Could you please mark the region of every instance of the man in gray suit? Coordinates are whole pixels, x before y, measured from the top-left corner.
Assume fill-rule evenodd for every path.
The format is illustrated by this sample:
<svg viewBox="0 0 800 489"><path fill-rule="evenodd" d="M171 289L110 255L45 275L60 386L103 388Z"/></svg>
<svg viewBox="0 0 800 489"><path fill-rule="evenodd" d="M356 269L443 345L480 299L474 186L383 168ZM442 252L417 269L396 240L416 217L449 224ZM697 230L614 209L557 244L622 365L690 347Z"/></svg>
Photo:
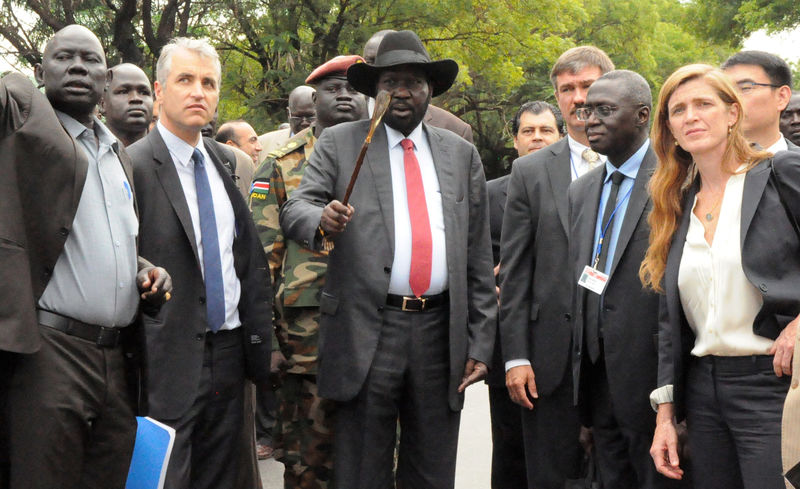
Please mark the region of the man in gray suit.
<svg viewBox="0 0 800 489"><path fill-rule="evenodd" d="M518 159L513 163L504 218L501 245L501 290L500 333L506 370L506 383L512 400L523 407L523 431L529 488L562 489L566 480L578 478L582 453L578 441L580 427L577 410L573 407L572 382L568 367L570 358L571 318L570 300L573 282L567 266L567 190L571 182L600 162L597 153L589 150L583 123L576 118L576 109L584 104L589 86L604 73L614 68L606 53L592 46L583 46L567 50L557 61L550 73L557 101L567 127L567 137L537 152Z"/></svg>
<svg viewBox="0 0 800 489"><path fill-rule="evenodd" d="M335 448L335 486L349 489L394 487L393 458L398 418L402 425L396 487L453 488L456 448L464 388L485 376L493 347L495 303L486 188L481 162L475 147L450 132L422 123L430 98L449 89L459 69L453 60L432 61L416 34L406 30L385 35L373 64L359 63L348 68L348 82L359 91L373 98L379 90L387 90L393 97L383 122L376 130L348 206L341 203L360 148L369 129L369 121L347 122L327 129L318 140L301 184L281 210L280 222L286 236L312 248L333 248L320 304L321 320L318 383L319 395L337 401Z"/></svg>

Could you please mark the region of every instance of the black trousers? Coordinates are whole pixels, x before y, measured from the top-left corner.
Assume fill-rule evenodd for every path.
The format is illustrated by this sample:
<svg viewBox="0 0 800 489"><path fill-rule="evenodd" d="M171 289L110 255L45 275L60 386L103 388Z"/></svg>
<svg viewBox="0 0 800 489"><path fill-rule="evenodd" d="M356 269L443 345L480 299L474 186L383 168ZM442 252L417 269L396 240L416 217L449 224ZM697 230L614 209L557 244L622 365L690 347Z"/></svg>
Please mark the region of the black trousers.
<svg viewBox="0 0 800 489"><path fill-rule="evenodd" d="M522 426L525 443L525 457L527 468L527 487L533 489L563 489L567 480L580 478L584 451L579 442L580 422L577 408L573 404L573 394L571 372L567 372L563 381L553 392L533 400L534 408L529 410L520 407L522 418Z"/></svg>
<svg viewBox="0 0 800 489"><path fill-rule="evenodd" d="M158 420L176 429L176 437L167 471L165 489L224 489L234 487L241 459L241 437L243 428L245 372L243 344L241 327L233 330L206 334L204 358L198 394L192 406L181 418L174 420Z"/></svg>
<svg viewBox="0 0 800 489"><path fill-rule="evenodd" d="M525 463L525 450L523 440L521 407L510 400L507 388L503 386L495 386L489 385L489 401L491 422L492 444L491 489L514 489L526 487L527 481Z"/></svg>
<svg viewBox="0 0 800 489"><path fill-rule="evenodd" d="M40 326L42 345L37 353L18 356L15 361L9 393L7 410L10 438L10 488L15 489L122 489L126 481L136 433L136 422L126 380L122 348L101 348L93 343L44 326Z"/></svg>
<svg viewBox="0 0 800 489"><path fill-rule="evenodd" d="M690 453L696 487L706 489L785 489L782 473L781 444L781 425L783 405L791 380L790 376L776 377L772 365L773 356L739 357L691 357L686 386L686 406Z"/></svg>
<svg viewBox="0 0 800 489"><path fill-rule="evenodd" d="M393 464L398 418L401 432L396 477L397 489L453 489L460 413L451 410L448 401L449 358L448 335L448 314L446 306L425 312L404 312L387 306L384 311L378 348L365 382L356 398L337 405L334 441L334 469L335 487L342 489L389 489L395 487Z"/></svg>
<svg viewBox="0 0 800 489"><path fill-rule="evenodd" d="M608 380L603 353L595 364L584 363L581 383L585 385L586 400L589 404L586 408L592 425L597 469L604 488L609 489L666 489L687 487L687 483L666 478L657 472L649 452L653 437L653 431L643 432L627 427L623 420L617 420L610 395ZM697 485L698 488L706 489L703 485Z"/></svg>

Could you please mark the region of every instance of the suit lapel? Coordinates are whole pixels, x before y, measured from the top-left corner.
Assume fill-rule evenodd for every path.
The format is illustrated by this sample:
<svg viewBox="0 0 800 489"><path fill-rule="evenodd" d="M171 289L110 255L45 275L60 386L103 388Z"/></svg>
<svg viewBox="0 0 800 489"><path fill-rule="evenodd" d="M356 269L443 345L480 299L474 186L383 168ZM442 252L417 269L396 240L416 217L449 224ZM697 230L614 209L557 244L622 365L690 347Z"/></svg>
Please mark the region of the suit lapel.
<svg viewBox="0 0 800 489"><path fill-rule="evenodd" d="M603 185L604 171L595 170L592 173L585 175L586 181L585 186L587 190L585 193L575 216L576 221L574 225L578 232L577 239L577 243L579 247L579 255L580 270L585 265L593 265L595 252L594 247L594 238L598 213L598 208Z"/></svg>
<svg viewBox="0 0 800 489"><path fill-rule="evenodd" d="M377 200L383 217L392 257L394 253L394 218L391 170L386 131L384 125L380 124L376 129L365 157L365 162L370 171L377 196ZM368 124L364 127L369 128Z"/></svg>
<svg viewBox="0 0 800 489"><path fill-rule="evenodd" d="M647 186L656 164L656 157L651 147L649 147L644 157L634 183L629 200L620 232L617 238L617 242L609 275L612 277L620 259L641 219L649 198Z"/></svg>
<svg viewBox="0 0 800 489"><path fill-rule="evenodd" d="M740 246L742 250L748 230L771 173L770 158L764 161L746 173L743 191L741 209L740 240Z"/></svg>
<svg viewBox="0 0 800 489"><path fill-rule="evenodd" d="M445 243L447 256L457 256L459 243L454 241L459 236L453 231L456 227L454 220L456 214L454 206L456 202L467 197L458 193L457 181L459 181L453 173L453 163L446 146L442 143L441 136L427 125L423 125L424 133L428 138L434 165L439 183L445 231Z"/></svg>
<svg viewBox="0 0 800 489"><path fill-rule="evenodd" d="M553 198L559 219L566 234L568 234L568 195L567 190L571 182L571 171L569 147L566 136L560 141L545 149L553 152L553 158L548 159L545 164L549 176Z"/></svg>
<svg viewBox="0 0 800 489"><path fill-rule="evenodd" d="M171 156L158 130L154 130L148 135L153 151L153 156L156 163L155 172L158 179L179 220L190 243L197 263L200 263L191 217L179 177Z"/></svg>
<svg viewBox="0 0 800 489"><path fill-rule="evenodd" d="M665 268L664 283L664 288L667 298L670 311L680 311L680 302L678 287L678 277L681 259L691 218L693 203L698 187L699 178L694 182L687 191L682 203L683 215L679 217L678 227L673 237L668 255L667 262L670 265Z"/></svg>

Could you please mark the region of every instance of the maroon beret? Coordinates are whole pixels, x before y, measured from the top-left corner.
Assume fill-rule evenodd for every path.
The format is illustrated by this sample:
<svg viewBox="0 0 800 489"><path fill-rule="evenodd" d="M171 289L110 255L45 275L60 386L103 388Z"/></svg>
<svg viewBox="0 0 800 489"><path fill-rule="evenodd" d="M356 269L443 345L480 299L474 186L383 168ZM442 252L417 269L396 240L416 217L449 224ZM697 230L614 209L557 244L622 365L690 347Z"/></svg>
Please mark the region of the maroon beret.
<svg viewBox="0 0 800 489"><path fill-rule="evenodd" d="M306 84L314 85L326 77L335 76L346 77L347 70L352 65L358 63L364 63L365 61L360 55L341 55L335 57L316 68L312 72L305 80Z"/></svg>

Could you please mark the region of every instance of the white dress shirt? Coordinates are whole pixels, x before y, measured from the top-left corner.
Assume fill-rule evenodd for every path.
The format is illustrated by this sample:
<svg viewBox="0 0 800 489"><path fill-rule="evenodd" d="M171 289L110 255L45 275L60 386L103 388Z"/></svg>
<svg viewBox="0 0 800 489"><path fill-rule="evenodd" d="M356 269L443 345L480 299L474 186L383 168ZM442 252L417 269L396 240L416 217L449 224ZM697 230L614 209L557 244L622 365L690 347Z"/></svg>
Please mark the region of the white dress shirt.
<svg viewBox="0 0 800 489"><path fill-rule="evenodd" d="M394 257L390 277L389 294L413 296L409 282L412 243L411 224L408 206L404 164L404 151L400 143L406 136L384 124L387 134L391 170L394 216ZM420 167L431 229L432 243L432 254L431 281L428 290L422 295L434 295L445 291L448 287L447 260L441 191L428 140L420 124L406 137L414 143L414 151Z"/></svg>
<svg viewBox="0 0 800 489"><path fill-rule="evenodd" d="M229 330L241 326L238 309L241 292L241 285L235 271L232 247L235 234L235 218L232 205L221 176L204 146L202 137L196 146L203 155L212 196L219 243L225 303L225 322L220 329ZM194 163L192 157L195 148L172 133L158 121L157 127L169 151L178 174L192 221L201 271L204 275L203 252L195 179Z"/></svg>
<svg viewBox="0 0 800 489"><path fill-rule="evenodd" d="M763 304L763 298L760 292L747 278L742 267L740 239L741 207L746 173L738 173L731 176L727 181L712 245L705 240L703 223L694 213L694 202L678 275L678 286L682 308L690 327L695 334L695 344L690 353L694 356L735 356L766 355L774 341L753 333L753 322ZM673 401L673 385L667 385L654 390L649 397L654 408L661 403Z"/></svg>

